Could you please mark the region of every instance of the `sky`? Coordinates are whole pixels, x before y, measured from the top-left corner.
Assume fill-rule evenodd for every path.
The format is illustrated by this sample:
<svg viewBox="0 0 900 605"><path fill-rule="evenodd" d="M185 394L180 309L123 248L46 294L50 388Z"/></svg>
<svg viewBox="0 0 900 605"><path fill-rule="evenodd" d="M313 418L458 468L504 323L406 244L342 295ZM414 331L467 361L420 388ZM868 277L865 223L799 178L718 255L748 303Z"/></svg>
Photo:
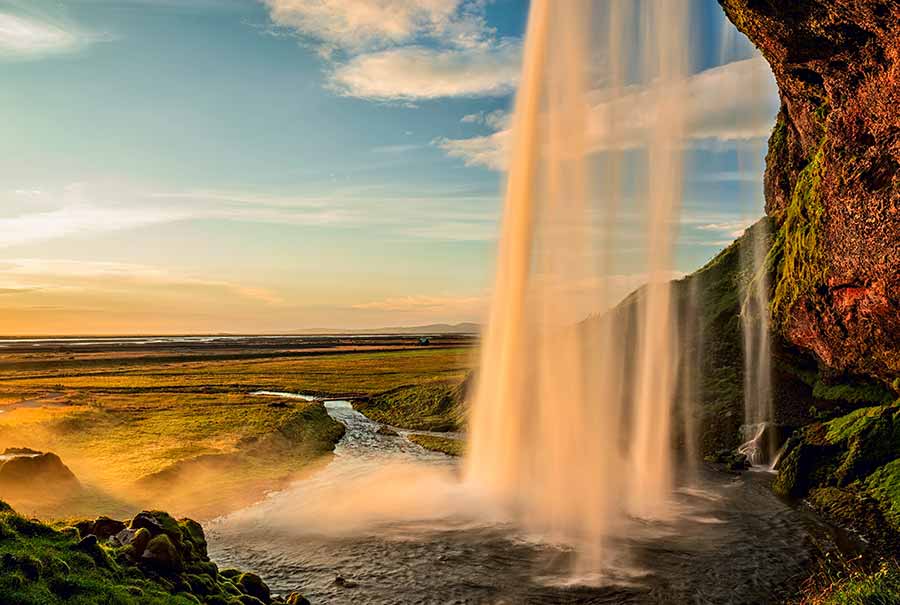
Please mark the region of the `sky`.
<svg viewBox="0 0 900 605"><path fill-rule="evenodd" d="M0 255L0 334L270 333L313 328L363 328L481 320L489 297L500 214L511 108L518 78L528 2L521 0L0 0ZM687 87L686 175L675 273L688 272L700 266L762 214L762 155L779 101L770 74L755 50L724 20L715 0L691 0L692 68ZM640 147L643 97L637 84L598 105L627 107L634 117L626 129ZM641 267L625 265L615 277L622 295L642 282ZM599 154L610 145L599 137L595 146Z"/></svg>

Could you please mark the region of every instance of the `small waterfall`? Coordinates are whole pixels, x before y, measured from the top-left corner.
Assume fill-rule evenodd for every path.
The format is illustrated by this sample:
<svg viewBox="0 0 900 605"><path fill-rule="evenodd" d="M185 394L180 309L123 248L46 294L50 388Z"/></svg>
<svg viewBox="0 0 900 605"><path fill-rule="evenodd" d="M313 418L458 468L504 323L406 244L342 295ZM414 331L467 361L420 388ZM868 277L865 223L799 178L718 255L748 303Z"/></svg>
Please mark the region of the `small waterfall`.
<svg viewBox="0 0 900 605"><path fill-rule="evenodd" d="M596 573L609 556L606 538L623 517L668 518L674 481L672 437L679 360L670 280L681 199L683 140L686 119L683 100L688 63L688 0L660 0L638 4L625 0L605 2L532 0L513 124L513 137L492 307L482 344L481 365L471 404L469 444L464 470L466 481L505 507L534 532L576 546L576 573ZM619 241L624 239L621 204L632 201L644 217L642 235L647 285L638 292L634 349L626 348L622 327L610 319L587 325L579 323L612 295ZM626 155L636 122L648 124L641 144L645 181L636 193L627 181ZM602 54L608 63L602 91L592 90L588 72L595 57ZM639 110L619 101L618 93L637 83L644 107ZM605 23L605 48L590 48L591 23ZM637 54L642 58L632 67L627 60ZM598 96L609 101L592 106Z"/></svg>
<svg viewBox="0 0 900 605"><path fill-rule="evenodd" d="M743 386L745 414L742 436L743 442L739 449L754 466L763 465L773 460L777 446L773 433L774 410L772 396L771 359L771 344L769 302L770 284L765 264L770 240L767 221L761 221L747 231L745 245L741 251L741 263L745 277L742 290L743 302L740 318L742 327L744 362L744 382Z"/></svg>

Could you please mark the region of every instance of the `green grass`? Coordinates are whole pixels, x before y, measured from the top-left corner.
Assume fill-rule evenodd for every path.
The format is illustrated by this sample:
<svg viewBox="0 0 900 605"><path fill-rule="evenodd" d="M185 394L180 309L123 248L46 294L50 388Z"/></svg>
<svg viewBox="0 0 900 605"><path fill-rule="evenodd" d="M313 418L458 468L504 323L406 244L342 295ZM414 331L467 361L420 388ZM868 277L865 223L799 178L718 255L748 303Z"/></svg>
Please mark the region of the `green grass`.
<svg viewBox="0 0 900 605"><path fill-rule="evenodd" d="M806 582L802 595L796 602L802 605L893 605L900 602L900 567L894 562L884 562L870 570L855 568L850 564L826 561L821 570Z"/></svg>
<svg viewBox="0 0 900 605"><path fill-rule="evenodd" d="M443 453L447 455L457 457L463 455L465 448L465 443L463 440L427 435L420 435L412 434L407 436L410 441L417 444L426 449Z"/></svg>
<svg viewBox="0 0 900 605"><path fill-rule="evenodd" d="M355 408L370 418L378 422L412 430L449 431L459 430L465 421L464 406L465 388L462 377L455 380L440 380L396 388L355 404Z"/></svg>

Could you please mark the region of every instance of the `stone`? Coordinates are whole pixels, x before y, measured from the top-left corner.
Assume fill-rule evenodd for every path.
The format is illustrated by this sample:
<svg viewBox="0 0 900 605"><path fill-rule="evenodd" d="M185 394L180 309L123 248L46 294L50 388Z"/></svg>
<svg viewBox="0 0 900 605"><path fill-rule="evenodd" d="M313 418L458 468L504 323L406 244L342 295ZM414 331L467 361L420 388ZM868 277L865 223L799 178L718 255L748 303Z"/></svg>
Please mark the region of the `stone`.
<svg viewBox="0 0 900 605"><path fill-rule="evenodd" d="M182 559L180 554L172 542L167 534L161 534L152 538L141 556L141 561L150 565L162 571L169 572L176 572L182 570Z"/></svg>
<svg viewBox="0 0 900 605"><path fill-rule="evenodd" d="M259 576L253 573L248 572L242 574L237 578L236 585L244 594L249 595L256 598L263 603L267 604L271 602L271 597L269 588L262 580Z"/></svg>
<svg viewBox="0 0 900 605"><path fill-rule="evenodd" d="M293 592L287 597L286 601L287 605L311 605L310 601L303 596L297 592Z"/></svg>

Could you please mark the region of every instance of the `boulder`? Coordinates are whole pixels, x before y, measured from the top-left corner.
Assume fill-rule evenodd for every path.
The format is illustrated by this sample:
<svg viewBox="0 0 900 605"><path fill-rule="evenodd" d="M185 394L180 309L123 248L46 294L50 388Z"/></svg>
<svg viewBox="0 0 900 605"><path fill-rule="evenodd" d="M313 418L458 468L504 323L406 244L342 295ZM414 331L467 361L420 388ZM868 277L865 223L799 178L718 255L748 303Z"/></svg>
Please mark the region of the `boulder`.
<svg viewBox="0 0 900 605"><path fill-rule="evenodd" d="M307 599L299 593L293 592L287 597L286 601L287 605L311 605L309 600Z"/></svg>
<svg viewBox="0 0 900 605"><path fill-rule="evenodd" d="M259 576L253 573L248 572L242 574L237 578L236 585L244 594L249 595L257 599L263 603L267 604L271 602L271 597L269 588L262 580Z"/></svg>
<svg viewBox="0 0 900 605"><path fill-rule="evenodd" d="M151 539L148 544L141 557L141 561L163 572L176 572L181 570L183 564L181 556L179 552L167 534L159 534Z"/></svg>

